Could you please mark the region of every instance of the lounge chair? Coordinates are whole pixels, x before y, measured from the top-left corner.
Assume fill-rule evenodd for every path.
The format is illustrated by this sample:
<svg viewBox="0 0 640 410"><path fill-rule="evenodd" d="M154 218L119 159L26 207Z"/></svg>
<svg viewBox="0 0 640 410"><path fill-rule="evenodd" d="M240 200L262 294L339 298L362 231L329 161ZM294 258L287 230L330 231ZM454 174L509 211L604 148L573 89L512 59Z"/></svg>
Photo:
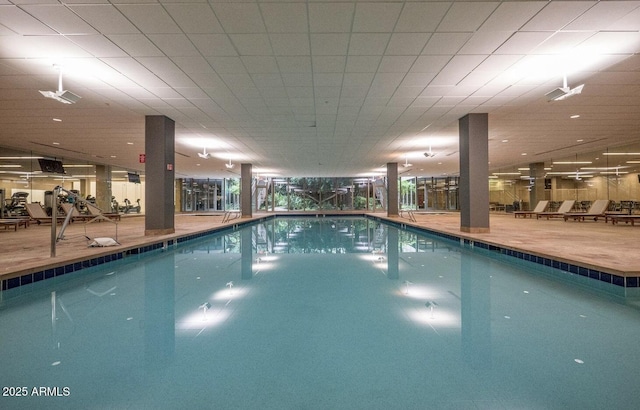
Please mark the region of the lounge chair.
<svg viewBox="0 0 640 410"><path fill-rule="evenodd" d="M86 205L88 214L93 218L99 217L103 217L114 220L118 220L118 222L121 218L121 217L119 213L103 213L98 207L91 203L87 202L84 204Z"/></svg>
<svg viewBox="0 0 640 410"><path fill-rule="evenodd" d="M605 213L608 209L610 201L608 200L595 200L586 212L582 212L566 213L563 216L565 222L569 219L572 219L580 221L584 221L586 217L595 221L599 218L605 218Z"/></svg>
<svg viewBox="0 0 640 410"><path fill-rule="evenodd" d="M35 221L37 224L46 223L52 223L52 217L47 215L44 209L39 203L28 203L24 205L31 220ZM65 219L64 215L56 218L58 223L62 223Z"/></svg>
<svg viewBox="0 0 640 410"><path fill-rule="evenodd" d="M69 215L70 212L73 212L71 217L71 221L86 221L94 218L96 217L91 215L85 214L80 214L76 207L75 209L74 204L68 203L63 203L62 202L61 207L65 215Z"/></svg>
<svg viewBox="0 0 640 410"><path fill-rule="evenodd" d="M573 207L575 203L575 200L564 200L557 211L545 212L541 212L536 214L536 218L539 219L546 216L546 219L563 217L566 213L570 212Z"/></svg>
<svg viewBox="0 0 640 410"><path fill-rule="evenodd" d="M533 218L533 215L543 212L548 208L549 202L548 200L541 200L532 211L515 211L514 213L514 217L516 218L520 216L524 218L529 217Z"/></svg>
<svg viewBox="0 0 640 410"><path fill-rule="evenodd" d="M29 223L29 219L27 218L9 218L7 219L0 219L0 226L4 226L6 231L9 227L14 227L14 231L17 231L17 228L21 225L22 225L26 228L28 227Z"/></svg>

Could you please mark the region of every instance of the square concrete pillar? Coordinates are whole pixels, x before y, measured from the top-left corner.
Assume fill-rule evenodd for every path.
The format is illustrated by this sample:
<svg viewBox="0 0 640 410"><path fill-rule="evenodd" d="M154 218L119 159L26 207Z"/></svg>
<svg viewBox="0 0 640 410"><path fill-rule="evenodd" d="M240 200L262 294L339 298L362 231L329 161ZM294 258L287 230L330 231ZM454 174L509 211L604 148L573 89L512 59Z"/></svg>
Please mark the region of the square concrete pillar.
<svg viewBox="0 0 640 410"><path fill-rule="evenodd" d="M488 114L469 114L459 119L460 182L459 187L459 195L461 218L461 231L471 233L489 233L489 194L488 171Z"/></svg>
<svg viewBox="0 0 640 410"><path fill-rule="evenodd" d="M158 116L147 116L145 120L145 192L146 204L145 211L145 235L149 236L175 233L174 222L174 190L175 168L175 122L166 116Z"/></svg>

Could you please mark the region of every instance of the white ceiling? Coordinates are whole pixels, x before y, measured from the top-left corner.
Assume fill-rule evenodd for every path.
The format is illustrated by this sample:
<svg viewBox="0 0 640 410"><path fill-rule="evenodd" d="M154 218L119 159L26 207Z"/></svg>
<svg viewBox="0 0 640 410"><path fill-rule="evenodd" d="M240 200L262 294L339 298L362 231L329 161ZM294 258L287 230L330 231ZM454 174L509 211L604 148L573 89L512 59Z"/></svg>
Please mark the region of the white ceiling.
<svg viewBox="0 0 640 410"><path fill-rule="evenodd" d="M489 113L490 169L495 170L595 152L628 148L640 140L640 1L317 1L91 0L0 0L0 146L23 149L69 160L91 161L143 172L137 156L144 151L144 116L163 114L176 121L176 170L179 177L229 177L225 162L248 162L262 175L299 176L370 176L388 162L413 163L403 175L458 174L458 119L469 113ZM43 97L37 90L57 90L58 73L53 64L62 65L64 88L83 97L77 104L67 105ZM571 87L584 83L584 93L563 101L547 102L544 94L562 85L564 71ZM196 155L206 146L213 157L205 161ZM437 155L428 159L422 154L431 148Z"/></svg>

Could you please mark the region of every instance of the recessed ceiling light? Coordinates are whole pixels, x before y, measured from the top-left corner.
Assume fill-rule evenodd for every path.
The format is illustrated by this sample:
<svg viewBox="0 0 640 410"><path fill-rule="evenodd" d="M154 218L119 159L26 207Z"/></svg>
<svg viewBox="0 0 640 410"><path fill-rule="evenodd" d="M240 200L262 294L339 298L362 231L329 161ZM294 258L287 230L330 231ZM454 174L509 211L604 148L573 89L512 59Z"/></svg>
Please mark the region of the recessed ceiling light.
<svg viewBox="0 0 640 410"><path fill-rule="evenodd" d="M56 122L62 122L62 119L57 118L53 118L53 121Z"/></svg>
<svg viewBox="0 0 640 410"><path fill-rule="evenodd" d="M500 142L505 143L506 143L510 140L507 139L504 139Z"/></svg>
<svg viewBox="0 0 640 410"><path fill-rule="evenodd" d="M580 115L576 115L578 114L574 115L571 115L570 117L571 119L575 119L580 117Z"/></svg>
<svg viewBox="0 0 640 410"><path fill-rule="evenodd" d="M526 153L521 153L522 156L526 156L528 154Z"/></svg>
<svg viewBox="0 0 640 410"><path fill-rule="evenodd" d="M127 145L134 145L134 143L132 142L127 142Z"/></svg>
<svg viewBox="0 0 640 410"><path fill-rule="evenodd" d="M109 157L113 158L116 158L116 155L112 155Z"/></svg>
<svg viewBox="0 0 640 410"><path fill-rule="evenodd" d="M56 145L60 145L60 143L58 142L54 142L51 144Z"/></svg>
<svg viewBox="0 0 640 410"><path fill-rule="evenodd" d="M577 139L576 142L582 142L585 140L583 139Z"/></svg>

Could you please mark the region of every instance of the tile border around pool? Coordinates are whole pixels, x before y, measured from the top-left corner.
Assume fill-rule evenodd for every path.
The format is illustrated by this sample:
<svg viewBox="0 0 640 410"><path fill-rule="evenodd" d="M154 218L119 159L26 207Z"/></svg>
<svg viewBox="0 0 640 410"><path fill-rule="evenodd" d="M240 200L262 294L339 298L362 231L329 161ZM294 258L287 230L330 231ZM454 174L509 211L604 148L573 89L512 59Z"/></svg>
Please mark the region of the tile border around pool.
<svg viewBox="0 0 640 410"><path fill-rule="evenodd" d="M475 247L495 252L522 260L557 269L573 274L625 288L640 288L640 277L622 276L616 274L556 260L549 257L540 256L530 253L480 241L476 239L470 239L417 226L395 221L377 216L365 215L365 217L408 230L421 233L425 233L442 238L458 242L464 245Z"/></svg>
<svg viewBox="0 0 640 410"><path fill-rule="evenodd" d="M201 232L165 239L139 246L116 251L116 252L95 257L58 266L48 267L42 270L6 279L2 279L0 291L4 291L44 280L49 279L106 263L124 259L129 256L142 254L182 243L188 241L227 231L233 231L246 224L258 223L276 216L277 215L247 220Z"/></svg>
<svg viewBox="0 0 640 410"><path fill-rule="evenodd" d="M6 279L2 279L0 291L3 291L26 285L106 263L123 259L129 256L141 254L227 231L233 231L244 225L261 222L278 217L346 217L363 217L412 231L428 234L478 248L500 253L504 255L550 267L595 280L626 288L640 288L640 277L625 277L610 273L545 257L476 240L462 237L400 222L369 214L309 213L311 214L275 214L247 220L201 232L171 238L137 247L130 248L88 259L46 269Z"/></svg>

